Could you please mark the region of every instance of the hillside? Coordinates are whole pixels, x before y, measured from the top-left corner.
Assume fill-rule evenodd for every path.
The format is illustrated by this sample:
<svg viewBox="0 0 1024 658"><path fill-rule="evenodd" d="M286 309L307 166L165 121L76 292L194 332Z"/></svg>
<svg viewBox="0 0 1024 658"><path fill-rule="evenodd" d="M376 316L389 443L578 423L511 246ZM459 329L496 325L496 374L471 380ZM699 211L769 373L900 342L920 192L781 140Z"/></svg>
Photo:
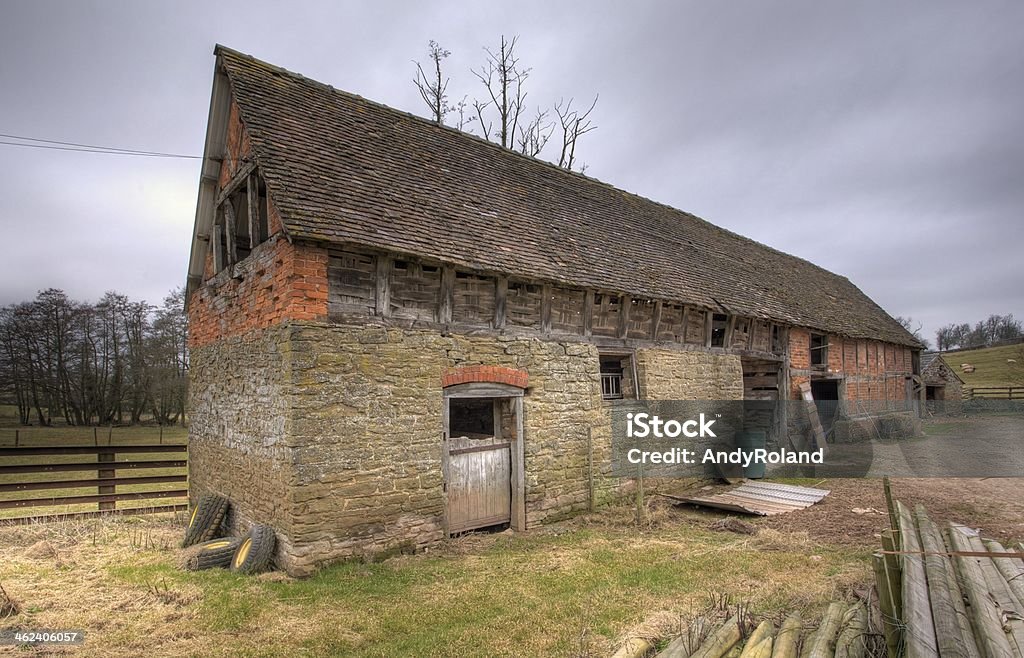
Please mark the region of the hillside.
<svg viewBox="0 0 1024 658"><path fill-rule="evenodd" d="M964 381L967 387L1010 386L1024 386L1024 344L943 353L943 357ZM959 365L970 362L977 369L972 373L963 373ZM1006 359L1015 359L1017 364L1008 363Z"/></svg>

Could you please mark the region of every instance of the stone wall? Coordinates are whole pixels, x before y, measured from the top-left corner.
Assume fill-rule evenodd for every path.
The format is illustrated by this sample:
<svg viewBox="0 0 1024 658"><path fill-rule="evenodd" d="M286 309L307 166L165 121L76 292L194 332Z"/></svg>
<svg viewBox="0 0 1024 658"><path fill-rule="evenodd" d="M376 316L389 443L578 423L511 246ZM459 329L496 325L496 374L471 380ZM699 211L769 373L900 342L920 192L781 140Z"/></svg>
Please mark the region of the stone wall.
<svg viewBox="0 0 1024 658"><path fill-rule="evenodd" d="M524 398L526 518L530 528L554 515L568 513L588 506L587 438L589 429L594 446L601 496L607 496L617 483L607 477L610 426L600 399L597 349L590 344L498 336L474 337L392 328L294 324L291 329L295 487L292 502L292 571L303 572L338 558L424 546L443 537L442 444L442 376L452 368L476 365L497 365L528 371L530 383Z"/></svg>
<svg viewBox="0 0 1024 658"><path fill-rule="evenodd" d="M680 400L742 400L744 394L742 364L739 355L698 351L685 351L665 349L639 349L637 353L638 378L640 382L640 394L643 399Z"/></svg>
<svg viewBox="0 0 1024 658"><path fill-rule="evenodd" d="M190 497L193 503L204 493L215 493L228 497L232 504L229 525L234 532L245 531L253 523L268 523L280 532L282 553L287 553L291 516L289 507L294 477L288 437L291 415L288 376L289 365L288 328L259 330L193 349L191 353L189 399L189 473Z"/></svg>

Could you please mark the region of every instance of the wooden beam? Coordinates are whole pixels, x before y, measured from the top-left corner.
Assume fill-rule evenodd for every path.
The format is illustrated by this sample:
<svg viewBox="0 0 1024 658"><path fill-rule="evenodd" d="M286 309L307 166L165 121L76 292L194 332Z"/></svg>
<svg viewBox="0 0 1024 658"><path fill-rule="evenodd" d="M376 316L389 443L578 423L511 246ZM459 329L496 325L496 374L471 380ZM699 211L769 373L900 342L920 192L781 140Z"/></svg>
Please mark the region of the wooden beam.
<svg viewBox="0 0 1024 658"><path fill-rule="evenodd" d="M713 319L715 314L712 309L705 311L705 347L711 348L713 324Z"/></svg>
<svg viewBox="0 0 1024 658"><path fill-rule="evenodd" d="M256 175L253 171L248 177L247 182L247 209L250 243L250 250L255 248L261 241L260 228L258 198L258 180Z"/></svg>
<svg viewBox="0 0 1024 658"><path fill-rule="evenodd" d="M656 300L653 311L651 325L651 340L657 341L660 326L663 304L662 300Z"/></svg>
<svg viewBox="0 0 1024 658"><path fill-rule="evenodd" d="M630 309L632 305L632 298L627 295L619 296L619 321L617 331L618 338L625 338L628 332Z"/></svg>
<svg viewBox="0 0 1024 658"><path fill-rule="evenodd" d="M232 203L225 203L222 207L225 220L225 226L227 250L227 266L231 266L235 263L237 258L236 247L236 236L235 232L236 222L236 217Z"/></svg>
<svg viewBox="0 0 1024 658"><path fill-rule="evenodd" d="M550 284L544 283L542 286L541 313L541 330L545 333L550 333L551 329L551 299L552 293Z"/></svg>
<svg viewBox="0 0 1024 658"><path fill-rule="evenodd" d="M245 182L247 181L249 174L255 170L256 166L254 162L250 162L241 167L231 178L227 184L222 188L216 199L214 206L219 206Z"/></svg>
<svg viewBox="0 0 1024 658"><path fill-rule="evenodd" d="M593 305L594 305L594 294L593 290L588 289L584 291L584 301L582 315L584 336L591 337L592 335Z"/></svg>
<svg viewBox="0 0 1024 658"><path fill-rule="evenodd" d="M683 304L682 319L682 342L685 343L687 342L687 332L689 307Z"/></svg>
<svg viewBox="0 0 1024 658"><path fill-rule="evenodd" d="M732 346L733 335L735 330L736 316L730 313L723 343L723 347L727 348L731 348Z"/></svg>
<svg viewBox="0 0 1024 658"><path fill-rule="evenodd" d="M375 311L377 316L384 317L390 317L391 313L390 290L390 282L392 267L392 260L390 256L386 255L378 255L376 258L376 270L375 283L376 287L375 298Z"/></svg>
<svg viewBox="0 0 1024 658"><path fill-rule="evenodd" d="M441 284L438 308L438 322L444 324L451 323L454 298L454 288L455 272L452 266L446 265L442 267L441 278Z"/></svg>
<svg viewBox="0 0 1024 658"><path fill-rule="evenodd" d="M222 239L223 228L222 223L218 222L214 225L213 249L214 271L216 273L221 271L224 266L224 257Z"/></svg>
<svg viewBox="0 0 1024 658"><path fill-rule="evenodd" d="M498 276L495 280L495 303L494 326L497 329L504 328L506 320L506 310L508 286L508 278L504 276Z"/></svg>

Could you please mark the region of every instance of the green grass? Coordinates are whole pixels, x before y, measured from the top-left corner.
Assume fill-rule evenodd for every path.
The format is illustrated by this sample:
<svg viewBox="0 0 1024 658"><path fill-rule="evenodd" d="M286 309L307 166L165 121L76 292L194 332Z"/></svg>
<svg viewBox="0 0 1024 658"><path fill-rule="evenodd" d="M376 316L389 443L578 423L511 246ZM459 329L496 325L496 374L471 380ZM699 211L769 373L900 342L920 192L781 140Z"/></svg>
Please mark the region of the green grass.
<svg viewBox="0 0 1024 658"><path fill-rule="evenodd" d="M161 443L161 428L145 426L105 428L63 427L36 427L13 429L0 427L0 447L14 447L16 439L19 446L79 446L106 445L125 446ZM97 504L56 505L8 509L0 509L0 519L42 515L97 511ZM0 484L70 480L96 478L95 470L47 473L0 474ZM97 487L68 488L9 492L0 491L0 501L92 495L98 494ZM2 465L75 463L96 460L94 455L57 455L53 456L24 456L0 458ZM186 482L170 482L135 485L119 485L115 493L166 491L188 488ZM160 498L155 499L118 501L117 508L134 509L185 503L185 498ZM117 477L141 477L188 474L186 468L167 468L163 469L142 469L117 471ZM117 453L116 461L135 461L181 459L183 455L176 453ZM184 445L187 441L187 429L178 426L163 428L162 443Z"/></svg>
<svg viewBox="0 0 1024 658"><path fill-rule="evenodd" d="M263 581L216 570L197 573L181 572L165 559L142 565L124 564L109 568L110 577L121 587L145 588L161 582L172 591L201 590L194 614L196 631L204 636L243 638L233 650L243 656L382 656L605 655L624 630L640 622L651 612L700 608L714 592L749 604L758 616L799 609L815 614L844 586L869 578L868 556L852 550L795 542L790 546L761 552L750 538L679 525L640 534L627 528L573 529L561 534L503 535L476 542L469 551L396 558L382 563L349 562L330 567L305 580L284 582ZM271 628L284 635L279 640L260 640ZM810 562L810 552L824 557Z"/></svg>
<svg viewBox="0 0 1024 658"><path fill-rule="evenodd" d="M1024 386L1024 344L1014 345L963 351L943 354L943 357L950 366L964 381L967 387L991 387ZM971 373L962 372L960 366L963 362L975 365L975 371ZM1007 363L1007 359L1016 359L1016 364Z"/></svg>

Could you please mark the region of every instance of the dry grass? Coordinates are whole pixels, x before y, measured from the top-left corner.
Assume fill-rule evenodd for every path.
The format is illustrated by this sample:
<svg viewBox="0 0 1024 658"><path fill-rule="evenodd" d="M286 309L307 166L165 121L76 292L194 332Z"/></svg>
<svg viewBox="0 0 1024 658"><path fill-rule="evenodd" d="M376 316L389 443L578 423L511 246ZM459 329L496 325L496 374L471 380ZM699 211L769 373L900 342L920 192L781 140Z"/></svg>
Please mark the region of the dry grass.
<svg viewBox="0 0 1024 658"><path fill-rule="evenodd" d="M832 599L844 597L870 577L866 554L820 544L801 534L792 536L766 529L752 536L709 531L706 517L652 502L651 524L638 530L630 506L616 507L527 534L468 535L422 555L401 557L378 564L348 563L331 568L300 582L275 574L252 579L222 571L182 572L178 567L181 527L170 518L129 518L0 529L0 550L7 557L0 567L0 581L24 607L15 622L24 627L87 630L86 646L70 650L79 656L148 656L455 655L584 656L609 654L622 638L636 634L665 637L721 602L744 605L753 617L772 616L796 608L813 618ZM39 550L38 542L47 542L53 551Z"/></svg>

